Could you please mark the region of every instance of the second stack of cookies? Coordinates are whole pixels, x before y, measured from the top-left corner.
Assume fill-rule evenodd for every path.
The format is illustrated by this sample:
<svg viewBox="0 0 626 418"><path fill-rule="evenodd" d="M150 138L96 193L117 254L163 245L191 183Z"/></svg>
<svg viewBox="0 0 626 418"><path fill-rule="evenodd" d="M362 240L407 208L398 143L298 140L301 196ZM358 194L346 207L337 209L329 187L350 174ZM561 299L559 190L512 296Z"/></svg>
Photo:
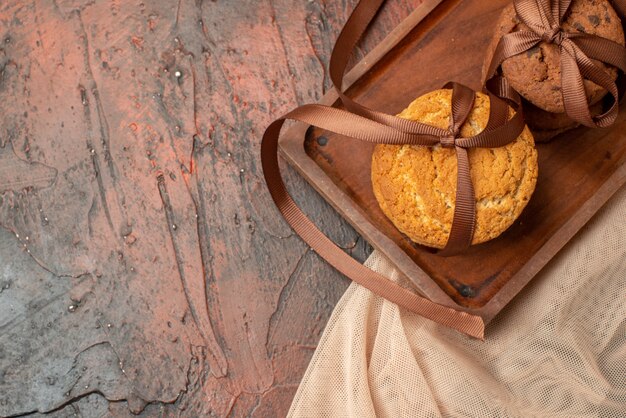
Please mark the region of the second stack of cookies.
<svg viewBox="0 0 626 418"><path fill-rule="evenodd" d="M532 131L537 142L545 142L566 131L579 125L565 113L561 88L561 71L559 46L545 42L541 42L530 50L507 59L501 65L502 74L522 97L526 122ZM567 32L580 32L602 37L624 45L624 33L620 19L608 0L596 0L590 1L574 0L562 24L562 29ZM502 36L520 30L530 30L517 17L514 6L510 3L502 12L496 26L496 30L483 67L483 82L497 44ZM607 93L605 89L588 80L584 80L585 91L592 115L600 115L603 110L603 99ZM619 74L616 68L594 61L594 63L604 70L615 80Z"/></svg>

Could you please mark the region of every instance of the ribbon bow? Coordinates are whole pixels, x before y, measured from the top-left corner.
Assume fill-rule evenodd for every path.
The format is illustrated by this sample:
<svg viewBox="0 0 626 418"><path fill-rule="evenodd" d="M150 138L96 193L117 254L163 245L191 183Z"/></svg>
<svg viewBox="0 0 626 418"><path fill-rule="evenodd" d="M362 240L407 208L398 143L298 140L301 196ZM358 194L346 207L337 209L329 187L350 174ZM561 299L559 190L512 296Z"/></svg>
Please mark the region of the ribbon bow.
<svg viewBox="0 0 626 418"><path fill-rule="evenodd" d="M588 127L609 127L617 118L619 95L617 85L608 73L590 60L594 59L618 68L626 73L626 49L618 43L598 36L577 32L563 31L562 24L571 4L571 0L514 0L514 6L518 17L531 30L523 30L507 34L500 39L493 56L487 75L488 80L494 78L500 65L508 58L528 50L543 41L557 45L560 51L562 96L565 110L570 118ZM591 116L583 82L583 77L606 89L613 99L610 108L600 115Z"/></svg>

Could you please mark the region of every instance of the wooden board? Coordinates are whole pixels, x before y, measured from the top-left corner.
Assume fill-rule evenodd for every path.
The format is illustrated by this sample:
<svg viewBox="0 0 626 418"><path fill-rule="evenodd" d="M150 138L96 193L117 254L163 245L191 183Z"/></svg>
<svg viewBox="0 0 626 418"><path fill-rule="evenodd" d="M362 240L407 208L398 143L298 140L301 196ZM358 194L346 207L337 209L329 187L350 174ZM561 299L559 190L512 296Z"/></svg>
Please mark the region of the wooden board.
<svg viewBox="0 0 626 418"><path fill-rule="evenodd" d="M536 191L522 215L511 228L495 240L473 247L461 256L445 258L411 242L399 232L381 212L371 189L370 164L373 145L297 124L282 137L280 145L283 154L326 199L376 248L383 252L415 285L420 293L437 302L480 315L489 322L576 233L626 180L626 111L622 110L613 128L593 130L582 128L568 132L549 144L539 145L539 177ZM448 0L424 2L351 72L348 78L349 94L362 104L387 113L397 114L414 98L453 80L480 90L481 68L485 51L494 29L493 23L508 0L499 0L487 2ZM336 106L336 94L331 91L320 102Z"/></svg>

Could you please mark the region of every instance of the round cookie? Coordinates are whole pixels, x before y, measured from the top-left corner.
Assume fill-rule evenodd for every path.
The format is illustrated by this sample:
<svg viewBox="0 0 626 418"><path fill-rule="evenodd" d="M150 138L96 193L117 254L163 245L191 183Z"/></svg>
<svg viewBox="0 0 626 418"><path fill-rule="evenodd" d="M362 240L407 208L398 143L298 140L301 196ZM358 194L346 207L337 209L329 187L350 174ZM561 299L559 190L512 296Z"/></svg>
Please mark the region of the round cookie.
<svg viewBox="0 0 626 418"><path fill-rule="evenodd" d="M404 145L379 145L375 147L372 158L371 175L373 191L383 212L401 232L413 241L430 247L443 248L447 242L453 218L456 195L457 160L454 149L444 148L439 145L432 147ZM495 238L508 228L522 212L535 188L537 176L537 154L531 132L525 127L521 135L514 141L503 147L495 148L473 148L468 151L476 201L476 224L472 243L476 244ZM397 116L428 124L443 129L448 128L451 111L451 89L435 90L417 99ZM461 129L461 137L473 136L484 129L488 120L490 104L488 96L478 92L473 109Z"/></svg>
<svg viewBox="0 0 626 418"><path fill-rule="evenodd" d="M509 58L504 61L501 66L503 75L518 92L531 103L544 110L555 113L565 113L561 89L561 71L559 46L541 41L537 46L525 52ZM583 32L609 39L624 46L624 34L620 19L608 0L573 0L562 27L567 32ZM498 22L492 49L503 35L518 30L529 30L527 26L522 23L516 15L514 7L511 3L503 11ZM584 80L588 102L592 104L597 103L608 92L589 80ZM617 70L613 67L594 60L594 63L607 71L613 79L617 79Z"/></svg>

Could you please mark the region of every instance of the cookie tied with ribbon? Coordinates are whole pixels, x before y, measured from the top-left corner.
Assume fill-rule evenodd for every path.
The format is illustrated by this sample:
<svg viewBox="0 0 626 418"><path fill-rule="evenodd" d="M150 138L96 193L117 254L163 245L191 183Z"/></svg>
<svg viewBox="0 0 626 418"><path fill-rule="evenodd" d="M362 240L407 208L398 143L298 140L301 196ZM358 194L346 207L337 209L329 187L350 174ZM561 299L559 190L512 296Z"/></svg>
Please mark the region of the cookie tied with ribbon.
<svg viewBox="0 0 626 418"><path fill-rule="evenodd" d="M497 79L507 75L502 73L502 65L508 59L524 53L532 54L532 49L542 44L555 45L559 51L560 89L564 111L573 121L588 127L607 127L612 125L617 117L620 94L616 80L606 68L614 67L626 73L626 50L623 45L623 33L618 21L611 23L619 28L620 34L616 39L621 39L622 43L596 35L583 32L584 28L580 25L574 26L564 24L572 10L573 2L579 8L586 6L582 0L514 0L514 6L517 17L523 25L522 29L507 34L501 37L496 47L486 75L488 89L498 84L501 88L512 89L507 81ZM607 92L610 97L608 105L602 112L591 111L585 87L586 79ZM589 18L595 27L605 23L599 16L592 14ZM619 9L623 9L623 0L618 0ZM604 0L607 9L611 7L608 1ZM608 14L605 22L611 22L611 18ZM527 83L534 82L531 76Z"/></svg>
<svg viewBox="0 0 626 418"><path fill-rule="evenodd" d="M526 127L514 141L503 144L492 143L485 147L465 147L477 136L489 133L491 127L504 123L513 112L492 96L458 86L431 91L417 98L397 116L402 118L424 123L451 132L449 136L443 135L438 143L431 146L393 145L379 144L375 146L371 163L371 175L372 189L382 211L398 230L411 240L425 246L445 249L441 254L461 253L470 244L479 244L495 238L511 226L522 212L535 188L537 176L537 155L532 134ZM472 100L459 98L464 89Z"/></svg>

